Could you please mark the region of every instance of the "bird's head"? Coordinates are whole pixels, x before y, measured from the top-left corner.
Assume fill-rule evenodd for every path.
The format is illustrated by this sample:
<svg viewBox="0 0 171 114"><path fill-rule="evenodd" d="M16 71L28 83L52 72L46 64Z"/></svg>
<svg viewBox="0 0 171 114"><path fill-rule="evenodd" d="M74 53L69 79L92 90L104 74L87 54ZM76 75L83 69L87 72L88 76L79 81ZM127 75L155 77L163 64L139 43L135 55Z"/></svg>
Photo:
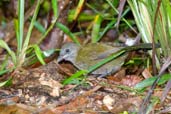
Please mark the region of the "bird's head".
<svg viewBox="0 0 171 114"><path fill-rule="evenodd" d="M63 45L60 51L59 57L58 57L57 61L58 63L64 60L67 61L74 63L77 56L78 52L80 48L79 45L78 45L74 43L67 43Z"/></svg>

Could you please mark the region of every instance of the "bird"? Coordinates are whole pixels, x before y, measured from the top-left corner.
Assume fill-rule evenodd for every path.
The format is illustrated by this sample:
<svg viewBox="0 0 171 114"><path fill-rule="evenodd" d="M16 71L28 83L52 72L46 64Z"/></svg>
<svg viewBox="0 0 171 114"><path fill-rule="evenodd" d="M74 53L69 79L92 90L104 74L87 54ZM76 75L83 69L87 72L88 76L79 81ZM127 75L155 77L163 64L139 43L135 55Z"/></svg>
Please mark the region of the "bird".
<svg viewBox="0 0 171 114"><path fill-rule="evenodd" d="M71 42L64 44L61 49L59 55L57 59L58 64L59 63L63 61L67 61L74 65L77 69L82 70L86 70L90 69L93 65L97 65L96 64L112 54L113 53L117 52L119 50L123 48L121 47L114 47L110 45L103 43L89 43L85 45L81 46L75 43ZM125 59L127 58L128 54L124 54L113 60L105 64L90 73L96 76L103 77L116 73L121 67L124 63Z"/></svg>

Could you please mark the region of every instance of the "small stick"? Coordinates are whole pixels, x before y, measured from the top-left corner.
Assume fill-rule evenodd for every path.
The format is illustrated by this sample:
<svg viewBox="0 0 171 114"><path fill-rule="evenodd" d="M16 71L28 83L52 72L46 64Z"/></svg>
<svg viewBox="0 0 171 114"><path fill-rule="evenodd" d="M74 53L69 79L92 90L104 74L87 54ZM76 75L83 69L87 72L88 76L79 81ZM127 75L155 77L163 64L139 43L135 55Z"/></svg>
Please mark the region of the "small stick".
<svg viewBox="0 0 171 114"><path fill-rule="evenodd" d="M148 92L148 93L142 104L138 114L146 114L147 109L147 105L149 104L151 96L152 96L152 92L153 93L156 86L162 75L169 66L170 66L171 62L171 57L168 57L166 61L163 65L158 75L157 74L157 78L153 83L153 84Z"/></svg>

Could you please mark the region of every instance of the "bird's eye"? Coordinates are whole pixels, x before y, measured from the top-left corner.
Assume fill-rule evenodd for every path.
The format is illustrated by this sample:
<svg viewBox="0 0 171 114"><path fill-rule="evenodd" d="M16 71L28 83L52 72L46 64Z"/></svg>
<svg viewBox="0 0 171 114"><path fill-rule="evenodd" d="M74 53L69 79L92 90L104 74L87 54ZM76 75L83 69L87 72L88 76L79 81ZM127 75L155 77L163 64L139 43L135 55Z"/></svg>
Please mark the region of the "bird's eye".
<svg viewBox="0 0 171 114"><path fill-rule="evenodd" d="M68 49L66 49L65 52L68 53L71 51Z"/></svg>

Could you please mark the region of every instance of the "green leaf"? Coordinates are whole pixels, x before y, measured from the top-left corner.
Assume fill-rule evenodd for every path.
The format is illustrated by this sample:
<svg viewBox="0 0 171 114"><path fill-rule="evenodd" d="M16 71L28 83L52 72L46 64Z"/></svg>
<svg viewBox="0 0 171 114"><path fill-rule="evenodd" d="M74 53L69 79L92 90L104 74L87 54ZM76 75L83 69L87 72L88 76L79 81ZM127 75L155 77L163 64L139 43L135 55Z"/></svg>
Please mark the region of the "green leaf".
<svg viewBox="0 0 171 114"><path fill-rule="evenodd" d="M19 52L19 48L20 50L22 46L21 46L19 42L20 42L19 39L20 41L19 34L19 30L18 32L19 28L19 23L17 19L14 19L14 24L16 36L17 42L17 47Z"/></svg>
<svg viewBox="0 0 171 114"><path fill-rule="evenodd" d="M17 29L18 27L17 31L18 35L17 42L17 46L18 54L21 52L23 43L23 37L24 23L24 8L25 4L24 6L24 0L18 0L19 7L18 8L18 12L19 16L18 21L18 25Z"/></svg>
<svg viewBox="0 0 171 114"><path fill-rule="evenodd" d="M98 14L95 18L93 26L92 35L91 34L92 38L92 43L96 43L99 39L100 28L102 21L102 17L99 15Z"/></svg>
<svg viewBox="0 0 171 114"><path fill-rule="evenodd" d="M1 70L0 72L0 76L8 72L10 70L4 69L6 70Z"/></svg>
<svg viewBox="0 0 171 114"><path fill-rule="evenodd" d="M73 20L77 20L76 19L80 13L82 8L85 1L86 0L79 0L78 6L76 8Z"/></svg>
<svg viewBox="0 0 171 114"><path fill-rule="evenodd" d="M34 45L33 45L28 48L30 49L27 49L27 56L23 64L23 66L27 67L28 66L32 65L39 61L35 51L34 50ZM48 57L49 57L55 53L56 52L60 50L56 49L51 49L49 50L44 51L42 52L41 50L41 54L43 55L41 55L43 59L43 60Z"/></svg>
<svg viewBox="0 0 171 114"><path fill-rule="evenodd" d="M58 0L52 0L52 7L54 15L53 21L51 21L51 24L41 38L39 39L38 44L39 44L43 41L44 37L45 39L46 37L49 33L54 27L57 21L59 15L58 10Z"/></svg>
<svg viewBox="0 0 171 114"><path fill-rule="evenodd" d="M56 51L60 51L59 50L51 49L49 50L43 51L43 55L44 57L48 57L55 53Z"/></svg>
<svg viewBox="0 0 171 114"><path fill-rule="evenodd" d="M22 62L18 63L20 64L18 65L23 64L25 58L26 52L27 49L29 44L30 38L34 25L35 22L37 17L40 6L40 0L37 0L37 3L34 14L33 15L30 25L28 29L28 30L24 43L20 54L19 55L19 59L22 59L20 61Z"/></svg>
<svg viewBox="0 0 171 114"><path fill-rule="evenodd" d="M77 72L70 77L64 80L63 83L65 85L69 84L77 80L78 82L78 78L81 78L79 77L88 73L88 71L86 70L81 70Z"/></svg>
<svg viewBox="0 0 171 114"><path fill-rule="evenodd" d="M84 21L92 21L95 17L96 16L92 14L91 16L90 14L83 12L81 12L78 17L77 19L79 22ZM73 21L75 12L75 9L71 10L68 12L67 22L68 21L70 23Z"/></svg>
<svg viewBox="0 0 171 114"><path fill-rule="evenodd" d="M97 39L98 42L105 34L109 29L113 27L113 26L116 22L116 20L111 20L113 21L109 22L102 32L101 34L100 32L100 35Z"/></svg>
<svg viewBox="0 0 171 114"><path fill-rule="evenodd" d="M50 1L45 0L45 2L44 0L42 6L41 4L42 8L41 9L45 12L43 13L48 13L50 11L51 7Z"/></svg>
<svg viewBox="0 0 171 114"><path fill-rule="evenodd" d="M46 31L46 29L37 21L35 21L34 24L35 28L37 28L43 35Z"/></svg>
<svg viewBox="0 0 171 114"><path fill-rule="evenodd" d="M46 64L43 59L42 53L38 45L34 45L33 47L35 51L37 57L41 64L45 65Z"/></svg>
<svg viewBox="0 0 171 114"><path fill-rule="evenodd" d="M86 0L79 0L79 2L76 8L77 9L70 10L68 16L68 22L72 22L78 18L80 14L82 8L85 1ZM88 16L89 19L90 15L89 14L86 18L85 16L86 19Z"/></svg>
<svg viewBox="0 0 171 114"><path fill-rule="evenodd" d="M119 13L119 12L115 7L113 3L109 0L106 0L107 2L118 15ZM120 18L132 29L135 33L137 33L135 29L134 29L132 25L131 27L131 24L123 17ZM131 0L127 0L129 1Z"/></svg>
<svg viewBox="0 0 171 114"><path fill-rule="evenodd" d="M74 42L79 45L80 45L79 41L78 40L74 34L68 29L70 28L68 28L64 25L61 23L57 22L56 25L56 26L69 36L73 41Z"/></svg>
<svg viewBox="0 0 171 114"><path fill-rule="evenodd" d="M7 86L11 85L12 83L12 78L9 78L9 79L3 82L0 82L0 87Z"/></svg>
<svg viewBox="0 0 171 114"><path fill-rule="evenodd" d="M16 56L14 52L10 49L6 42L4 42L1 38L0 40L0 47L1 47L7 50L7 51L12 58L13 63L16 65Z"/></svg>
<svg viewBox="0 0 171 114"><path fill-rule="evenodd" d="M4 68L5 70L8 63L8 56L10 55L5 55L5 58L1 64L0 69L0 71L4 70Z"/></svg>
<svg viewBox="0 0 171 114"><path fill-rule="evenodd" d="M58 3L57 5L58 1L59 0L52 0L52 7L54 14L55 18L59 17L58 16Z"/></svg>
<svg viewBox="0 0 171 114"><path fill-rule="evenodd" d="M142 89L146 87L151 86L153 83L157 78L158 77L152 77L147 79L146 79L141 82L137 84L136 84L134 88L137 89ZM158 85L164 84L166 82L171 79L171 74L165 74L163 75L162 76L160 80L159 79Z"/></svg>
<svg viewBox="0 0 171 114"><path fill-rule="evenodd" d="M171 79L171 74L164 74L161 78L158 83L158 85L162 85L163 84Z"/></svg>
<svg viewBox="0 0 171 114"><path fill-rule="evenodd" d="M143 58L139 58L135 57L136 58L133 58L124 64L125 65L139 65L144 63L145 64L147 60L148 59Z"/></svg>

